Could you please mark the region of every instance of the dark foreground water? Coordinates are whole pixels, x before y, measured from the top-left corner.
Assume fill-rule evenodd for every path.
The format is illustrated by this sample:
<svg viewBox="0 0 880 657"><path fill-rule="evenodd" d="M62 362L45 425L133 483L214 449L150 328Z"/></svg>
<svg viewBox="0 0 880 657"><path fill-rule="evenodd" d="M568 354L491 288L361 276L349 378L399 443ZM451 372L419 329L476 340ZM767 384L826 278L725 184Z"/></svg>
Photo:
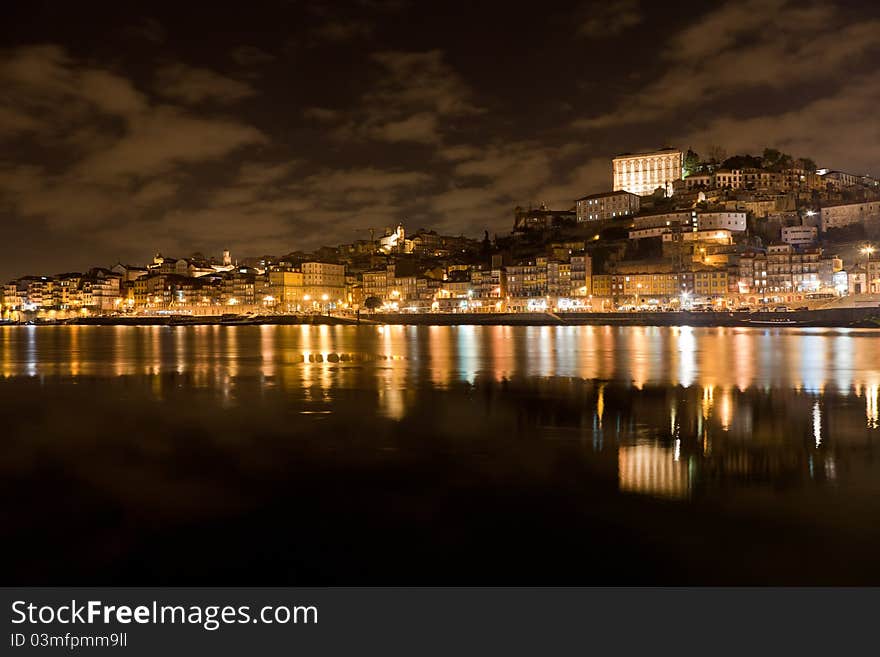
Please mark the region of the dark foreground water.
<svg viewBox="0 0 880 657"><path fill-rule="evenodd" d="M0 327L0 522L5 584L297 584L880 583L880 411L880 331L605 327L58 327Z"/></svg>

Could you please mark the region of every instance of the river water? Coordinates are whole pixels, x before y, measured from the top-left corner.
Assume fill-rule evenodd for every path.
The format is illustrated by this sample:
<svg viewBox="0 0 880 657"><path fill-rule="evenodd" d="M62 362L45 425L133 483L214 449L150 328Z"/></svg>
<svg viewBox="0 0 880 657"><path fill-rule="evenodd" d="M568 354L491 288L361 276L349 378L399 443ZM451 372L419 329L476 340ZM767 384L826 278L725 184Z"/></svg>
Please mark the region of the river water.
<svg viewBox="0 0 880 657"><path fill-rule="evenodd" d="M194 327L0 326L0 478L4 502L0 536L7 550L8 584L744 584L880 584L880 450L880 330L594 327L206 326Z"/></svg>

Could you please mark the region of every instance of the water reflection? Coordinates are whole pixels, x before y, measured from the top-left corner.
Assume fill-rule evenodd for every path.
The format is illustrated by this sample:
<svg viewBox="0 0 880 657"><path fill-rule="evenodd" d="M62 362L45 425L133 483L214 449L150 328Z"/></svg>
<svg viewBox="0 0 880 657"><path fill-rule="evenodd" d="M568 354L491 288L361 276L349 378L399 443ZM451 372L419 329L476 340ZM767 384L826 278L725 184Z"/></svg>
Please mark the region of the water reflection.
<svg viewBox="0 0 880 657"><path fill-rule="evenodd" d="M97 394L113 396L113 381L127 379L146 381L151 398L162 401L176 389L206 391L218 408L244 408L255 390L264 401L267 421L280 421L287 406L309 416L345 413L355 394L368 401L359 414L419 425L430 398L454 414L460 432L467 426L506 437L509 417L516 417L514 434L527 434L533 439L577 439L594 454L614 453L619 491L683 500L713 494L725 486L846 484L873 486L873 467L849 467L870 453L880 433L880 363L876 356L880 332L868 330L615 327L431 327L376 326L72 327L0 327L0 374L8 386L20 379L38 380L44 387L87 381Z"/></svg>
<svg viewBox="0 0 880 657"><path fill-rule="evenodd" d="M328 583L349 567L349 584L372 567L384 577L396 567L401 582L444 566L452 579L462 572L557 572L556 583L597 581L586 573L614 573L613 581L655 582L650 576L679 564L681 573L728 573L709 581L815 583L813 559L803 544L837 552L822 565L830 583L880 582L875 556L880 540L876 525L880 462L872 450L880 437L878 331L721 328L294 326L58 327L0 327L1 494L20 502L6 514L0 540L18 550L19 573L44 573L61 542L95 573L118 573L148 562L179 573L205 572L212 554L224 582L231 564L243 564L239 581L253 583L253 569L267 563L265 583ZM322 577L298 579L304 564ZM56 569L53 583L78 574ZM157 583L153 573L138 583ZM686 581L659 577L659 584Z"/></svg>

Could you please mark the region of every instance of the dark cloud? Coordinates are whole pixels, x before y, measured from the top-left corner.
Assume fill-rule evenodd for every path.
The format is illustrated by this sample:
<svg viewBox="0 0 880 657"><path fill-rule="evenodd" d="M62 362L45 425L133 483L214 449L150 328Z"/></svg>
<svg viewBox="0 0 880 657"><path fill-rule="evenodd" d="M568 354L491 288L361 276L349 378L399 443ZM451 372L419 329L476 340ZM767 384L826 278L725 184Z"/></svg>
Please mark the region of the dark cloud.
<svg viewBox="0 0 880 657"><path fill-rule="evenodd" d="M167 31L159 21L152 18L147 17L139 20L126 27L122 31L126 36L145 40L154 44L161 44L165 42L167 37Z"/></svg>
<svg viewBox="0 0 880 657"><path fill-rule="evenodd" d="M324 42L339 43L349 41L360 38L368 38L373 35L374 27L371 22L363 20L331 20L315 28L312 35L317 42Z"/></svg>
<svg viewBox="0 0 880 657"><path fill-rule="evenodd" d="M234 62L240 66L247 68L259 66L270 63L276 60L276 56L268 52L255 46L249 45L244 45L235 48L230 54Z"/></svg>
<svg viewBox="0 0 880 657"><path fill-rule="evenodd" d="M319 107L310 107L303 110L303 118L320 122L331 123L340 121L344 118L344 114L337 110Z"/></svg>
<svg viewBox="0 0 880 657"><path fill-rule="evenodd" d="M179 63L163 65L157 72L156 91L162 96L188 104L195 104L206 101L212 101L224 103L233 102L255 95L255 90L250 84L225 76L209 69L192 67Z"/></svg>
<svg viewBox="0 0 880 657"><path fill-rule="evenodd" d="M339 141L364 139L383 142L409 142L427 144L439 143L451 120L479 115L485 111L473 102L473 92L460 75L446 63L443 51L433 50L425 52L411 52L389 51L375 53L370 57L381 73L371 89L362 95L355 111L336 115L345 118L344 123L336 128L334 134ZM312 108L308 111L312 118L331 121L332 115L323 110Z"/></svg>
<svg viewBox="0 0 880 657"><path fill-rule="evenodd" d="M0 113L29 118L11 123L18 138L31 134L34 138L27 155L37 164L0 163L0 195L4 200L4 212L18 221L43 225L70 240L71 248L82 247L83 255L124 251L120 244L144 244L144 232L162 241L154 226L142 223L166 211L177 201L188 168L227 157L243 147L264 142L266 138L257 128L231 118L191 112L184 107L158 102L122 74L77 60L57 45L17 48L7 53L0 68L0 82L7 91ZM184 96L188 101L198 97L192 87ZM213 77L195 76L196 80L217 82ZM194 77L176 77L176 83ZM209 93L203 85L199 94Z"/></svg>
<svg viewBox="0 0 880 657"><path fill-rule="evenodd" d="M614 0L610 2L599 4L589 3L580 9L577 14L578 25L577 32L580 36L592 38L606 38L616 36L630 28L641 23L644 19L638 0Z"/></svg>
<svg viewBox="0 0 880 657"><path fill-rule="evenodd" d="M748 93L760 104L762 91L776 89L794 90L800 85L826 84L825 92L834 91L844 71L849 75L857 65L872 66L880 44L880 20L848 19L846 13L827 3L813 4L783 0L746 0L727 3L714 9L675 34L660 52L661 74L655 80L623 97L617 106L602 114L578 120L576 126L588 129L607 129L628 124L663 121L680 114L684 106L692 113L713 102Z"/></svg>

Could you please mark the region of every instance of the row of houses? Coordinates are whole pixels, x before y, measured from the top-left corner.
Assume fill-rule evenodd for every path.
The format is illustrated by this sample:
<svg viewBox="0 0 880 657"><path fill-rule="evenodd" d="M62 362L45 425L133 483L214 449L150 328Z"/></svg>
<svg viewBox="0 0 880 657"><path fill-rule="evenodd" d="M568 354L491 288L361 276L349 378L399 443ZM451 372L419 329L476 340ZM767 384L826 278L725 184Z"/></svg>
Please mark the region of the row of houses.
<svg viewBox="0 0 880 657"><path fill-rule="evenodd" d="M4 286L3 304L6 311L62 311L100 314L125 313L196 312L204 314L255 311L288 312L375 309L394 311L516 311L616 306L621 303L675 303L682 299L737 302L744 295L764 297L799 298L811 293L880 293L880 259L871 257L845 271L840 257L824 255L821 249L781 243L740 253L715 266L690 261L678 267L668 262L617 262L609 272L593 271L593 259L584 251L556 259L545 257L504 265L495 257L489 265L455 265L415 273L398 271L395 263L359 273L347 273L344 264L308 261L298 266L278 262L263 269L238 265L228 271L192 276L154 269L127 281L124 273L98 268L83 274L64 274L53 277L23 277Z"/></svg>

